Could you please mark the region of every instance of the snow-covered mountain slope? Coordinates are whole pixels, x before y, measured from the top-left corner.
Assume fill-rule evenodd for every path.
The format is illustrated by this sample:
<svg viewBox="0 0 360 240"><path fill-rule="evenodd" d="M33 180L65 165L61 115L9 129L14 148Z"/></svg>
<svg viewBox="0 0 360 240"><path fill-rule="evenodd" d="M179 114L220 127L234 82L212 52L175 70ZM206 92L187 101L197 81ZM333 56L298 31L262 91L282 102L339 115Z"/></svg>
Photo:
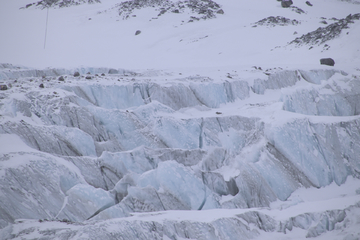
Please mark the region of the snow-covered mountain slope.
<svg viewBox="0 0 360 240"><path fill-rule="evenodd" d="M255 0L251 1L221 0L215 1L225 14L214 13L215 17L205 20L201 19L203 15L188 7L179 8L179 13L168 11L158 16L163 8L169 4L154 4L153 7L135 8L125 21L119 6L120 0L104 0L99 3L60 8L50 8L48 15L46 41L44 45L47 11L32 7L19 9L34 1L26 0L12 1L0 0L0 32L3 33L0 42L0 62L18 64L30 67L44 68L49 67L69 67L88 66L124 68L129 69L164 68L234 67L259 65L266 68L287 67L299 68L299 64L309 66L318 65L321 57L333 57L339 67L358 67L360 21L355 19L342 30L338 38L315 46L309 45L298 47L294 44L288 45L293 40L321 27L325 27L345 18L350 14L360 13L360 5L353 1L328 0L313 2L313 6L309 6L303 1L297 1L293 4L305 13L297 13L294 8L282 8L280 2L274 1ZM296 20L299 24L268 26L255 23L270 16ZM194 17L201 20L189 22ZM142 32L135 36L137 30Z"/></svg>
<svg viewBox="0 0 360 240"><path fill-rule="evenodd" d="M13 2L0 0L0 30L4 33L0 39L0 115L0 239L274 239L360 239L360 106L360 48L360 4L354 1L322 0L308 4L297 0L291 8L282 8L279 1L141 1L127 2L109 1L65 7L56 4L49 8L46 43L44 39L46 12L24 0ZM335 59L335 66L320 65L320 58L329 57Z"/></svg>

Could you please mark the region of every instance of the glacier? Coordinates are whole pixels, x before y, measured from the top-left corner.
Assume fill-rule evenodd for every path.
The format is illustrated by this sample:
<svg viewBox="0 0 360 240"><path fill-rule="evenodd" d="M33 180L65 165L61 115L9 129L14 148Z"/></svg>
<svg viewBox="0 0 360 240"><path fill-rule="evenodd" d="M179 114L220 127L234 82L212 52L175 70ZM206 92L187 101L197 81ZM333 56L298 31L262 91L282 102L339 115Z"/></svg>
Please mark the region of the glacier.
<svg viewBox="0 0 360 240"><path fill-rule="evenodd" d="M360 91L358 76L331 69L305 70L282 70L260 77L256 73L247 78L231 77L214 78L206 76L163 74L100 68L82 68L80 78L69 73L77 70L30 70L3 64L0 76L9 89L0 93L0 138L1 142L0 181L0 236L5 239L35 238L50 239L177 239L185 238L202 239L248 239L261 238L266 233L277 235L302 230L306 237L325 237L328 232L345 231L344 239L358 239L360 231L352 232L358 224L360 184L360 133L358 111ZM295 196L302 189L324 189L345 186L352 186L343 205L318 210L310 208L306 213L292 210L306 202ZM280 218L272 211L283 211L284 217ZM59 81L58 76L64 76L65 81ZM38 87L41 82L45 88Z"/></svg>
<svg viewBox="0 0 360 240"><path fill-rule="evenodd" d="M0 107L0 239L260 239L360 240L360 83L360 41L359 0L294 1L291 7L283 9L281 1L196 0L186 1L164 0L106 0L92 4L68 4L63 8L55 3L47 8L40 8L29 0L0 0ZM324 58L333 59L334 66L321 65ZM293 44L300 39L303 44Z"/></svg>

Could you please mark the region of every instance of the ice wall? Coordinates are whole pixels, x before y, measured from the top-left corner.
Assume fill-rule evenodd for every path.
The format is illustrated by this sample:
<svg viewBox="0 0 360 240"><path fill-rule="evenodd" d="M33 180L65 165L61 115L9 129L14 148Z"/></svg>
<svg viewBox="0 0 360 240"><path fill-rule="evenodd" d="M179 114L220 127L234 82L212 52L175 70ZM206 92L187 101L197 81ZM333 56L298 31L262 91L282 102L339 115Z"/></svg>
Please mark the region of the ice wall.
<svg viewBox="0 0 360 240"><path fill-rule="evenodd" d="M83 74L112 74L131 75L135 73L129 70L121 69L106 68L86 67L81 67L72 69L54 68L49 68L41 70L30 68L25 67L20 65L4 64L0 64L0 80L16 79L21 78L29 78L55 77L63 75L72 75L76 72Z"/></svg>
<svg viewBox="0 0 360 240"><path fill-rule="evenodd" d="M284 201L299 187L324 187L334 182L339 185L343 184L349 176L359 177L360 167L360 133L357 102L360 91L358 79L332 70L305 71L289 70L270 75L267 79L248 81L237 79L198 81L183 79L166 82L145 80L119 82L118 77L127 74L122 71L106 78L92 75L92 79L85 79L68 76L63 83L54 78L29 80L30 73L25 77L20 79L8 90L1 93L0 111L1 117L0 134L4 136L10 134L18 135L34 152L27 151L1 154L1 180L0 210L2 227L18 218L47 219L66 219L70 221L103 220L121 217L128 217L137 212L180 210L248 208L268 206L277 199ZM205 237L230 236L232 224L239 225L242 220L230 218L206 223L181 223L191 228L209 228L211 233ZM259 102L257 96L264 98L270 88L278 97L278 103ZM167 222L160 226L165 231L160 234L172 233L178 222ZM204 235L190 231L176 234L180 237L189 236L197 238ZM251 233L245 223L243 230L253 236L257 235L256 231ZM230 113L225 110L230 106L238 110ZM43 81L47 86L42 89L37 85ZM311 229L311 236L320 231ZM6 76L7 81L16 75ZM234 236L242 235L240 229Z"/></svg>
<svg viewBox="0 0 360 240"><path fill-rule="evenodd" d="M283 109L289 111L308 115L329 116L348 116L359 115L359 108L360 98L359 94L360 84L358 78L346 78L339 81L333 81L317 86L308 86L304 88L300 88L291 93L285 93L282 97L284 104Z"/></svg>

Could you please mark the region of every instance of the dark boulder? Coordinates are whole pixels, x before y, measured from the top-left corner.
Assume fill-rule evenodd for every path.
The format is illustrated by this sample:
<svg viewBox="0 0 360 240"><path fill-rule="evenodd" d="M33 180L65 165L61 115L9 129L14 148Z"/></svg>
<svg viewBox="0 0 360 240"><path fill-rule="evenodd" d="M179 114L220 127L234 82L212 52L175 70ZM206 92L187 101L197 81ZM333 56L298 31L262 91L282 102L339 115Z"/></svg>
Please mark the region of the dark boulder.
<svg viewBox="0 0 360 240"><path fill-rule="evenodd" d="M334 66L335 65L335 61L331 58L324 58L320 59L321 66L322 65Z"/></svg>
<svg viewBox="0 0 360 240"><path fill-rule="evenodd" d="M308 1L306 1L306 4L309 6L314 6Z"/></svg>
<svg viewBox="0 0 360 240"><path fill-rule="evenodd" d="M283 8L288 8L289 7L293 4L292 0L282 0L281 5Z"/></svg>
<svg viewBox="0 0 360 240"><path fill-rule="evenodd" d="M0 90L7 90L8 89L7 85L2 84L1 86L0 84Z"/></svg>
<svg viewBox="0 0 360 240"><path fill-rule="evenodd" d="M62 76L61 75L58 79L58 81L64 81L64 77Z"/></svg>
<svg viewBox="0 0 360 240"><path fill-rule="evenodd" d="M42 82L39 86L40 88L44 88L44 84Z"/></svg>
<svg viewBox="0 0 360 240"><path fill-rule="evenodd" d="M141 32L142 31L138 30L135 32L135 35L139 35Z"/></svg>
<svg viewBox="0 0 360 240"><path fill-rule="evenodd" d="M80 73L79 72L75 72L73 76L75 77L79 77L80 75Z"/></svg>

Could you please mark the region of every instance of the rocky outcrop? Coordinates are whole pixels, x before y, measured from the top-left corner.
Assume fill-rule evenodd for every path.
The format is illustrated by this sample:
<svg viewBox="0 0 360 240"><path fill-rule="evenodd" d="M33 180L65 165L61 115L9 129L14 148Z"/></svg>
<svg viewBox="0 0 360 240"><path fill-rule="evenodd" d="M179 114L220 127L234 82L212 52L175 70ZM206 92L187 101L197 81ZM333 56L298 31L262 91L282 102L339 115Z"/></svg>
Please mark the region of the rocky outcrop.
<svg viewBox="0 0 360 240"><path fill-rule="evenodd" d="M297 20L295 19L292 20L284 17L279 16L275 17L274 16L270 16L270 17L265 18L255 23L254 23L253 27L260 26L272 26L270 27L279 26L296 25L297 25L301 23Z"/></svg>
<svg viewBox="0 0 360 240"><path fill-rule="evenodd" d="M148 7L155 8L158 12L157 18L166 13L172 13L179 14L183 13L187 10L189 10L196 15L195 18L202 19L206 19L215 18L217 14L224 14L224 12L221 8L219 4L211 0L188 0L175 2L167 0L137 0L135 1L127 1L117 4L116 7L118 8L119 14L124 20L132 16L133 16L133 12L137 9Z"/></svg>
<svg viewBox="0 0 360 240"><path fill-rule="evenodd" d="M356 14L351 14L349 15L345 18L338 20L334 20L337 21L325 27L320 27L316 30L303 35L302 36L297 38L290 42L290 44L301 45L319 45L324 43L339 36L341 33L343 29L348 29L350 24L354 23L354 20L359 20L360 18L360 13Z"/></svg>
<svg viewBox="0 0 360 240"><path fill-rule="evenodd" d="M67 7L74 6L86 3L100 3L100 0L57 0L42 0L37 2L26 4L26 6L19 9L26 9L24 8L34 7L43 9L51 7L55 8L57 7L61 8L63 7Z"/></svg>
<svg viewBox="0 0 360 240"><path fill-rule="evenodd" d="M58 8L74 6L87 3L91 4L92 3L100 3L100 0L42 0L37 2L27 4L26 6L21 8L22 9L32 7L40 8L43 9L51 7L60 7Z"/></svg>

